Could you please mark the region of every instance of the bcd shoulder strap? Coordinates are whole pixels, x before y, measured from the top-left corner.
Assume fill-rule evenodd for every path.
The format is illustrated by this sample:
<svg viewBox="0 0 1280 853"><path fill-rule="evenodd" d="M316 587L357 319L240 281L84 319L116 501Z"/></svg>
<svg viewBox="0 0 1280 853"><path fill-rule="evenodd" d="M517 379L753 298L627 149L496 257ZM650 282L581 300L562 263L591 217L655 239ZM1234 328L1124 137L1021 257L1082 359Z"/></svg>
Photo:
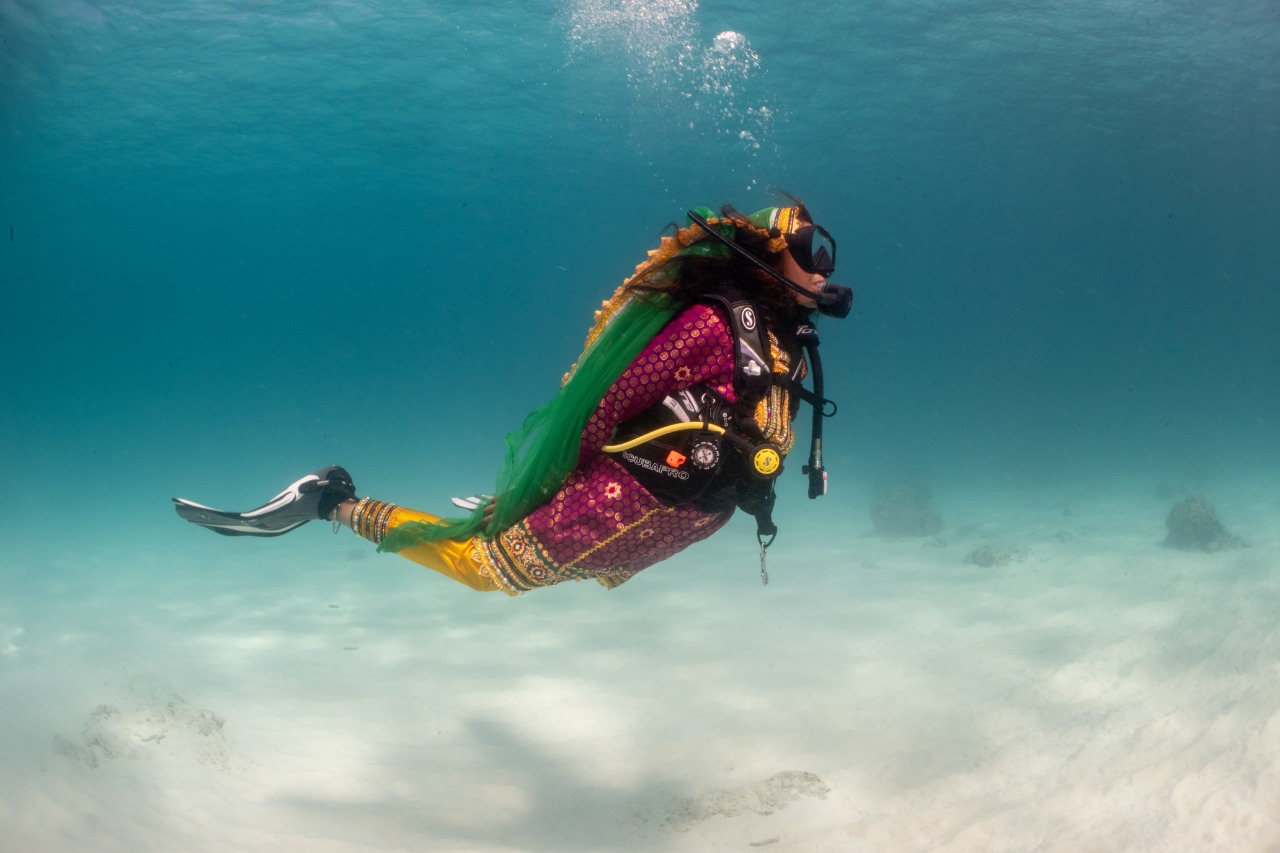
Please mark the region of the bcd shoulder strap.
<svg viewBox="0 0 1280 853"><path fill-rule="evenodd" d="M771 351L758 309L754 303L735 288L726 285L720 291L703 295L703 301L722 307L730 320L735 341L734 389L738 400L734 410L737 429L759 440L765 439L755 420L755 411L758 403L766 397L775 381ZM768 583L765 559L767 549L776 537L778 530L772 519L772 510L776 497L773 478L766 481L739 481L738 506L756 519L761 562L760 569L762 582Z"/></svg>
<svg viewBox="0 0 1280 853"><path fill-rule="evenodd" d="M718 292L705 294L701 300L722 308L730 321L735 343L735 366L733 383L738 401L735 408L737 426L757 438L763 438L755 424L754 415L757 404L768 394L774 382L772 358L767 336L756 304L734 288L726 287Z"/></svg>

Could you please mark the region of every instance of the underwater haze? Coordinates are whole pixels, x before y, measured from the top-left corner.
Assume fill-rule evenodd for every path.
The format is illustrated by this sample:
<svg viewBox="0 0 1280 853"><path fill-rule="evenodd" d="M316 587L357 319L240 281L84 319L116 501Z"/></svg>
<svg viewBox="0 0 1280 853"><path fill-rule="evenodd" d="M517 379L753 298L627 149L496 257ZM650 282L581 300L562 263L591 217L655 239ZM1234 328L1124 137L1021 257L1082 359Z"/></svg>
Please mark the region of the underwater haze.
<svg viewBox="0 0 1280 853"><path fill-rule="evenodd" d="M1270 0L740 2L676 0L450 3L439 0L0 0L0 448L9 494L0 523L0 798L0 836L32 850L834 851L1271 850L1280 846L1280 222L1280 7ZM612 592L579 584L493 601L317 524L277 540L225 540L180 522L170 497L247 509L322 464L345 465L361 493L439 513L453 496L492 489L506 434L555 393L599 306L690 207L775 205L778 189L799 195L840 244L836 280L856 291L849 319L820 321L827 394L840 405L824 434L832 493L810 503L800 474L809 410L781 492L770 585L762 590L749 518ZM1200 552L1165 547L1167 514L1188 495L1210 500L1233 537ZM889 531L876 511L907 494L926 518L921 530Z"/></svg>

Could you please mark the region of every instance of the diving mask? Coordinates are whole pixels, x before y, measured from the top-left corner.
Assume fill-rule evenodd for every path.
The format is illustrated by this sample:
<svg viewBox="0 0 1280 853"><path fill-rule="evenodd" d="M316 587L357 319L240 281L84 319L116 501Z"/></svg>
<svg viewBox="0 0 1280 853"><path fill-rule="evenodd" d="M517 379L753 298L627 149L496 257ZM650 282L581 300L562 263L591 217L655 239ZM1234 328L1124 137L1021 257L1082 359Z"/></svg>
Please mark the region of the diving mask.
<svg viewBox="0 0 1280 853"><path fill-rule="evenodd" d="M818 225L805 225L793 233L785 235L788 250L798 266L806 272L829 278L835 271L835 242L827 230Z"/></svg>
<svg viewBox="0 0 1280 853"><path fill-rule="evenodd" d="M829 277L835 272L836 244L834 239L825 228L810 223L806 224L802 216L808 218L801 206L764 209L747 218L756 226L768 231L772 237L782 237L790 254L803 271Z"/></svg>

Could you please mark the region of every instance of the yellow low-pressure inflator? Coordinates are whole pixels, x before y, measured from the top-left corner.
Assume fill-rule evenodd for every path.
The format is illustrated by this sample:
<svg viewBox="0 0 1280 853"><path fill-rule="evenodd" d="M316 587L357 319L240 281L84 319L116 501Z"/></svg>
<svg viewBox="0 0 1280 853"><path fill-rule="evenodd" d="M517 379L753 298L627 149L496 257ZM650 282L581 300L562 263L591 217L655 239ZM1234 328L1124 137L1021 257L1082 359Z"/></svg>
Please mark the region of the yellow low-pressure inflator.
<svg viewBox="0 0 1280 853"><path fill-rule="evenodd" d="M601 449L607 453L618 453L629 450L653 440L677 432L698 430L722 436L744 452L748 462L747 467L748 472L762 479L772 479L781 473L783 454L777 446L769 442L755 444L742 437L730 432L720 425L701 421L693 421L666 425L623 442L605 446Z"/></svg>

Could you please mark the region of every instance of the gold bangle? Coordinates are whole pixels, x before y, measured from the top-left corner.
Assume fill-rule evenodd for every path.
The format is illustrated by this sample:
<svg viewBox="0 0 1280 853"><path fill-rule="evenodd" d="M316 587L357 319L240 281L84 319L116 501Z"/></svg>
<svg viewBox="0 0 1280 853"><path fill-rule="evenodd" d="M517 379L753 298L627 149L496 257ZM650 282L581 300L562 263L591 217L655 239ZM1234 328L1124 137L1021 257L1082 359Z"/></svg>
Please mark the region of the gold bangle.
<svg viewBox="0 0 1280 853"><path fill-rule="evenodd" d="M360 535L364 538L371 539L372 523L374 517L380 506L380 502L372 499L367 506L362 516L361 529Z"/></svg>
<svg viewBox="0 0 1280 853"><path fill-rule="evenodd" d="M396 505L389 503L385 503L378 514L374 523L373 540L376 544L380 544L385 535L388 521Z"/></svg>
<svg viewBox="0 0 1280 853"><path fill-rule="evenodd" d="M361 499L353 510L350 521L351 528L356 535L361 535L361 525L364 513L371 499L367 497Z"/></svg>

